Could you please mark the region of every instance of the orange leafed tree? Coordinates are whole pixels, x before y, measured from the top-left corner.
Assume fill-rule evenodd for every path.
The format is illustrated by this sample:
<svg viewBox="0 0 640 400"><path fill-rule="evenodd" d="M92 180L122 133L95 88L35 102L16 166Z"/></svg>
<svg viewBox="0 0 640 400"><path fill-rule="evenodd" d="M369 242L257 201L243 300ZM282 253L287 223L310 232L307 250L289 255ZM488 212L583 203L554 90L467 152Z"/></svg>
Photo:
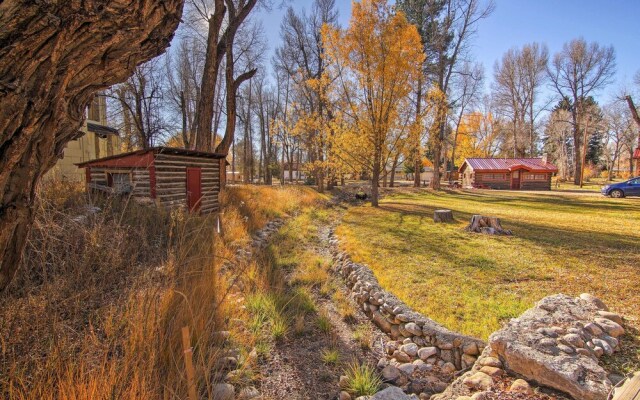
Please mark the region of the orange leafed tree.
<svg viewBox="0 0 640 400"><path fill-rule="evenodd" d="M323 27L322 35L329 72L338 80L333 93L334 103L340 104L341 119L346 122L346 132L335 131L335 146L347 146L354 141L339 140L341 133L351 136L356 136L359 149L353 149L344 154L360 153L365 169L370 172L372 187L372 205L378 206L378 185L388 151L394 147L392 142L396 141L406 123L402 117L403 109L410 106L409 95L412 83L419 78L424 57L421 40L416 27L408 22L403 13L394 11L385 0L365 0L354 3L350 24L345 30L328 26Z"/></svg>
<svg viewBox="0 0 640 400"><path fill-rule="evenodd" d="M475 112L463 116L460 124L459 131L456 142L455 165L462 165L465 158L480 157L490 157L494 156L498 148L497 137L498 133L493 126L494 123L492 114L484 114L479 112Z"/></svg>

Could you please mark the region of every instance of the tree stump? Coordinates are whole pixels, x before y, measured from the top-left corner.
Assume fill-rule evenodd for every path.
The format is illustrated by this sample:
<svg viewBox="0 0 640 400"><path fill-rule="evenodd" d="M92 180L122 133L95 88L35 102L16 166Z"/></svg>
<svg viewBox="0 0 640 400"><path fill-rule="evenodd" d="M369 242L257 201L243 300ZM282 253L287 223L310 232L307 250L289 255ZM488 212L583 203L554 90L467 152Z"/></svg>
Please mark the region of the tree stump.
<svg viewBox="0 0 640 400"><path fill-rule="evenodd" d="M446 222L451 222L455 219L453 219L453 215L451 210L443 209L439 209L441 210L435 210L434 212L434 216L433 218L435 223Z"/></svg>
<svg viewBox="0 0 640 400"><path fill-rule="evenodd" d="M481 233L485 234L494 235L512 235L512 231L503 229L499 218L477 215L473 215L471 219L470 223L465 229L469 232Z"/></svg>

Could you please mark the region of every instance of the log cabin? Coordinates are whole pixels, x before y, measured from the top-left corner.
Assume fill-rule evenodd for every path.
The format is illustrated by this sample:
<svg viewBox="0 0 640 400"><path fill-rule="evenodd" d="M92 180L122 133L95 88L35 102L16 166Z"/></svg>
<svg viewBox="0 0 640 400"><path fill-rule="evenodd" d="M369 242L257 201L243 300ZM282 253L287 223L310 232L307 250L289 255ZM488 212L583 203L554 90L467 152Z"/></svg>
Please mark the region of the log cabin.
<svg viewBox="0 0 640 400"><path fill-rule="evenodd" d="M539 158L469 158L465 159L459 170L463 188L483 188L509 190L551 190L551 177L558 172L557 167L547 161L547 157L543 156Z"/></svg>
<svg viewBox="0 0 640 400"><path fill-rule="evenodd" d="M167 147L154 147L88 161L76 165L84 169L87 189L114 194L125 194L143 202L149 202L165 208L183 207L190 211L205 213L219 211L219 193L226 180L226 157L221 154Z"/></svg>

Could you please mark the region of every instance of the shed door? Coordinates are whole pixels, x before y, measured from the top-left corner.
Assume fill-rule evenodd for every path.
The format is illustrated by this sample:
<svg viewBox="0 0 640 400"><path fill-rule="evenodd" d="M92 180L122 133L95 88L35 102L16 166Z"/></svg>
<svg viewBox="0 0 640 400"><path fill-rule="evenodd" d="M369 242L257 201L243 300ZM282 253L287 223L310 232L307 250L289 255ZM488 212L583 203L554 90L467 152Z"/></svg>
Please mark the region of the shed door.
<svg viewBox="0 0 640 400"><path fill-rule="evenodd" d="M514 190L519 190L520 188L520 181L521 179L519 170L516 170L511 173L512 180L511 181L511 189Z"/></svg>
<svg viewBox="0 0 640 400"><path fill-rule="evenodd" d="M202 197L201 182L201 167L187 167L186 172L186 178L187 182L186 186L187 196L187 206L190 211L196 211L200 209L200 201Z"/></svg>

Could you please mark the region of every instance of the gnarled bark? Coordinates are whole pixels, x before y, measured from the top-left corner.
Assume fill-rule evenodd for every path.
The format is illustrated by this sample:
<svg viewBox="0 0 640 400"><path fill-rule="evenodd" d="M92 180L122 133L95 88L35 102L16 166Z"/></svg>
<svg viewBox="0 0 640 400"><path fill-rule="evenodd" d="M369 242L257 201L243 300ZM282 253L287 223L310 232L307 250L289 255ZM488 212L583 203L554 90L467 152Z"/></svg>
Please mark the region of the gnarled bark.
<svg viewBox="0 0 640 400"><path fill-rule="evenodd" d="M95 92L125 80L132 75L136 66L162 53L168 45L180 21L184 0L56 0L44 1L22 0L6 0L0 3L0 119L0 188L2 196L0 206L0 291L5 289L17 269L33 217L34 196L38 180L56 163L68 141L78 137L85 118L85 111Z"/></svg>

